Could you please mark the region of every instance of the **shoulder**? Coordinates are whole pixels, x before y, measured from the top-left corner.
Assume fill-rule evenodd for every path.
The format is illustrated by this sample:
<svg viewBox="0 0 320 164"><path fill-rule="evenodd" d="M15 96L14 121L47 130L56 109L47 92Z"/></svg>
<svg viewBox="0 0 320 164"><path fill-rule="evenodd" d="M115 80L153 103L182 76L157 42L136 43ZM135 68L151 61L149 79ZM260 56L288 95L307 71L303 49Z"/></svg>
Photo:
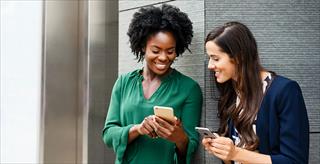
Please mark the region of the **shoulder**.
<svg viewBox="0 0 320 164"><path fill-rule="evenodd" d="M125 81L129 81L135 78L139 78L141 76L140 73L141 69L136 69L136 70L129 72L124 73L119 75L118 80Z"/></svg>
<svg viewBox="0 0 320 164"><path fill-rule="evenodd" d="M203 98L202 95L202 91L200 86L197 81L196 81L190 77L182 73L177 71L177 78L179 79L177 83L176 83L178 90L189 98L192 99L197 100L201 100Z"/></svg>
<svg viewBox="0 0 320 164"><path fill-rule="evenodd" d="M294 81L286 77L280 75L276 75L274 78L273 82L277 83L278 85L280 84L284 85L292 82Z"/></svg>
<svg viewBox="0 0 320 164"><path fill-rule="evenodd" d="M195 80L188 76L176 70L175 71L174 76L179 79L182 83L196 85L198 84Z"/></svg>
<svg viewBox="0 0 320 164"><path fill-rule="evenodd" d="M300 91L300 87L296 81L290 79L283 76L277 75L276 75L270 87L270 90L272 90L276 91L280 93L283 93L285 91L287 92L292 90L293 89L299 89Z"/></svg>
<svg viewBox="0 0 320 164"><path fill-rule="evenodd" d="M139 74L141 73L139 73L141 69L138 69L133 71L125 73L119 75L114 85L115 88L122 88L133 83L139 79L141 75Z"/></svg>
<svg viewBox="0 0 320 164"><path fill-rule="evenodd" d="M179 81L179 85L184 88L187 89L187 88L194 89L200 89L200 87L197 81L196 81L190 77L176 70L175 71L175 75L177 79L178 77Z"/></svg>
<svg viewBox="0 0 320 164"><path fill-rule="evenodd" d="M276 75L273 80L269 88L266 93L264 100L269 102L272 101L276 102L277 104L281 104L287 102L296 101L294 100L299 99L304 96L302 96L302 92L300 87L297 82L288 78L278 75Z"/></svg>
<svg viewBox="0 0 320 164"><path fill-rule="evenodd" d="M295 81L285 77L277 75L273 81L270 87L268 92L271 92L267 95L274 97L276 101L279 106L283 105L287 103L291 103L303 101L303 97L301 89L298 83Z"/></svg>

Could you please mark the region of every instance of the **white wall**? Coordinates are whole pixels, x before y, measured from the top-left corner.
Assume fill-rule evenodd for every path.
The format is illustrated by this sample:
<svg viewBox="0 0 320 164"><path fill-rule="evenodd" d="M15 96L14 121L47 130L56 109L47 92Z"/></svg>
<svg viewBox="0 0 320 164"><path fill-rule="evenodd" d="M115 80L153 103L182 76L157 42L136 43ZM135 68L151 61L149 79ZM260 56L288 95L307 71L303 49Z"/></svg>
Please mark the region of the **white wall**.
<svg viewBox="0 0 320 164"><path fill-rule="evenodd" d="M1 48L1 103L1 136L0 163L39 163L40 114L41 98L41 78L42 44L42 20L43 0L20 1L22 0L12 1L0 1L1 11Z"/></svg>

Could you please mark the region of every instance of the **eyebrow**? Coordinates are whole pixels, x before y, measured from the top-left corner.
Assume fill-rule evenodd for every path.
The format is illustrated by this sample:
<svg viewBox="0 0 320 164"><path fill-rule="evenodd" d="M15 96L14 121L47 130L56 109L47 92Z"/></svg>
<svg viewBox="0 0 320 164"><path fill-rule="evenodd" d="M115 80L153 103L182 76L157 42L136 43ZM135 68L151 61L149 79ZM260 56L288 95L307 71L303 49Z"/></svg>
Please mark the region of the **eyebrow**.
<svg viewBox="0 0 320 164"><path fill-rule="evenodd" d="M218 56L214 54L211 54L207 53L208 56Z"/></svg>

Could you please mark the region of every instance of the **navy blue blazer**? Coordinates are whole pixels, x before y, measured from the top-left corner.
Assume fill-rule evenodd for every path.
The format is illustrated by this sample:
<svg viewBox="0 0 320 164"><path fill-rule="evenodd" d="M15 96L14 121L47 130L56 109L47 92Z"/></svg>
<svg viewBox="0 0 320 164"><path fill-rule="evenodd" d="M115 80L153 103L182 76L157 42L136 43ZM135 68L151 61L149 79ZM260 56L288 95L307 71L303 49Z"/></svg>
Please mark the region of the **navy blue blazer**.
<svg viewBox="0 0 320 164"><path fill-rule="evenodd" d="M259 153L266 154L271 156L272 163L277 164L308 163L309 149L309 123L305 104L301 90L297 82L291 80L281 76L276 75L270 86L266 92L257 115L256 126L256 133L259 138L259 145L258 147ZM233 127L232 121L229 121L229 127ZM229 136L231 136L231 128L229 128Z"/></svg>

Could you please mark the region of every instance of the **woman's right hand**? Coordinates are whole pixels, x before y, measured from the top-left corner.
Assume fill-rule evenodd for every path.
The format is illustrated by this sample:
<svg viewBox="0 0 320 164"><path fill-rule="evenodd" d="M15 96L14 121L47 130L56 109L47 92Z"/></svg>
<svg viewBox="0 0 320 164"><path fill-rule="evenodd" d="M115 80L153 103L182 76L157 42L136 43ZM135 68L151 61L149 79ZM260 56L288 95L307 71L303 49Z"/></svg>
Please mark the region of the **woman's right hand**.
<svg viewBox="0 0 320 164"><path fill-rule="evenodd" d="M137 130L140 135L147 135L152 138L154 138L158 137L154 130L154 115L150 115L150 116L145 117L143 121L139 124L137 126Z"/></svg>
<svg viewBox="0 0 320 164"><path fill-rule="evenodd" d="M230 156L233 152L234 151L224 151L221 156L220 149L213 146L217 144L217 140L223 140L219 142L226 143L224 142L229 143L231 144L223 144L224 147L228 145L233 145L233 146L230 147L235 147L233 144L232 139L230 143L229 140L231 139L224 137L218 137L218 139L207 138L203 138L202 140L202 144L207 152L214 155L222 160L223 160L223 162L227 164L231 164L231 160L232 160ZM229 147L227 147L227 150L229 150ZM218 150L220 151L217 151Z"/></svg>
<svg viewBox="0 0 320 164"><path fill-rule="evenodd" d="M212 139L207 137L208 138L204 137L202 140L202 145L204 146L205 150L208 150L206 151L210 150L211 145L212 141Z"/></svg>

